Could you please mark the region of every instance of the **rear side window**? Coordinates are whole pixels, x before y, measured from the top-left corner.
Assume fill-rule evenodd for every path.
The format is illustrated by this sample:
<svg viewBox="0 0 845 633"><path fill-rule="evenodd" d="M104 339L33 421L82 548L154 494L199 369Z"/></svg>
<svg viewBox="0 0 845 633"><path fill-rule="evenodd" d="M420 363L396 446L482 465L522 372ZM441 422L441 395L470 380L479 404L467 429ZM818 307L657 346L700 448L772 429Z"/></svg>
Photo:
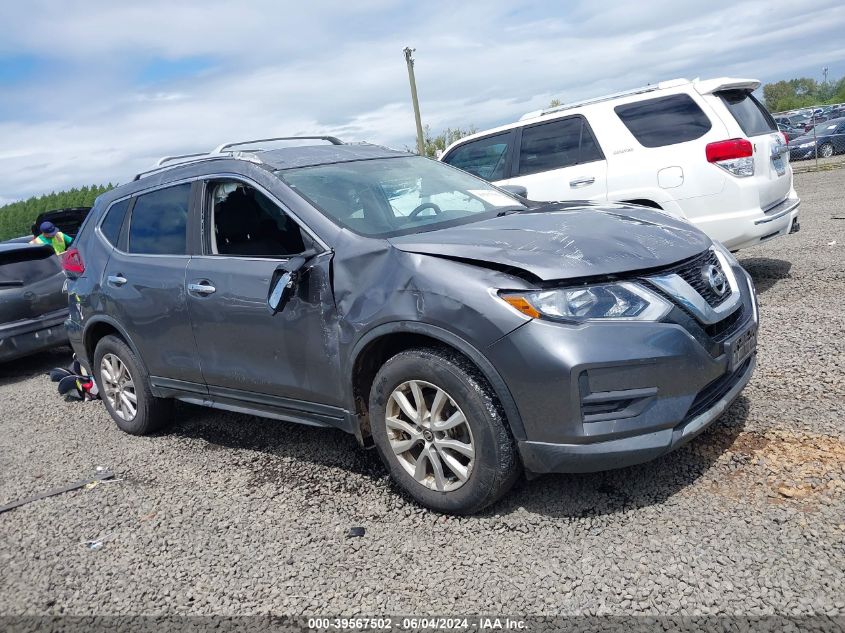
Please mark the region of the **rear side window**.
<svg viewBox="0 0 845 633"><path fill-rule="evenodd" d="M509 159L511 132L496 135L468 142L456 149L444 158L444 162L489 181L502 179L506 177L505 170Z"/></svg>
<svg viewBox="0 0 845 633"><path fill-rule="evenodd" d="M127 199L118 202L112 205L107 212L100 226L100 230L104 236L113 246L117 245L123 223L131 199Z"/></svg>
<svg viewBox="0 0 845 633"><path fill-rule="evenodd" d="M603 157L585 119L577 116L528 127L523 130L519 158L518 173L521 176L566 167L602 159Z"/></svg>
<svg viewBox="0 0 845 633"><path fill-rule="evenodd" d="M774 120L767 110L756 99L752 94L743 90L730 90L716 93L734 117L746 136L755 136L777 131L777 127Z"/></svg>
<svg viewBox="0 0 845 633"><path fill-rule="evenodd" d="M128 252L138 254L151 254L182 255L186 254L186 238L187 220L191 188L189 182L138 196L132 211L130 222Z"/></svg>
<svg viewBox="0 0 845 633"><path fill-rule="evenodd" d="M694 140L701 137L711 129L711 122L695 101L686 94L666 96L618 106L613 109L638 142L645 147L652 148L661 147Z"/></svg>

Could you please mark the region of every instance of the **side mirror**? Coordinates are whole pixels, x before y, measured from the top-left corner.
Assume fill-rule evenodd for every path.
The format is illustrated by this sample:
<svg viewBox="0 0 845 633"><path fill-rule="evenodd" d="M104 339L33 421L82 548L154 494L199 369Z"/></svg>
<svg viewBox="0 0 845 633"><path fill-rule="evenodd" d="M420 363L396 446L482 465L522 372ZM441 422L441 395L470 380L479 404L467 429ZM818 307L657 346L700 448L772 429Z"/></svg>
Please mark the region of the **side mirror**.
<svg viewBox="0 0 845 633"><path fill-rule="evenodd" d="M273 314L279 312L286 304L295 291L296 281L291 272L285 272L274 279L276 280L271 285L271 291L268 298L268 305Z"/></svg>
<svg viewBox="0 0 845 633"><path fill-rule="evenodd" d="M295 293L301 276L301 270L313 256L314 252L307 252L300 256L293 257L285 263L278 266L272 275L267 301L268 307L274 315L282 310Z"/></svg>
<svg viewBox="0 0 845 633"><path fill-rule="evenodd" d="M528 195L526 187L519 185L501 185L499 188L507 192L520 197L527 199Z"/></svg>

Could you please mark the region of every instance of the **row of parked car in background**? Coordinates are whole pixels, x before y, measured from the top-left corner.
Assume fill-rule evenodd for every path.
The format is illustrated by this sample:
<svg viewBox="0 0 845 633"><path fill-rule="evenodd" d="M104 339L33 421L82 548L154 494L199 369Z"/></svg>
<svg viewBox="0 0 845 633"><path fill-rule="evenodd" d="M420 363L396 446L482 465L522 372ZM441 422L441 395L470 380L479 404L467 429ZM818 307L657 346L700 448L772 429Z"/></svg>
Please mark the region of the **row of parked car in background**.
<svg viewBox="0 0 845 633"><path fill-rule="evenodd" d="M641 463L686 443L714 422L743 390L755 368L758 309L753 281L730 253L798 230L799 200L793 188L788 146L770 114L754 97L755 79L674 80L526 115L522 120L468 137L447 148L440 162L366 143L344 143L333 137L287 137L226 143L207 153L164 157L155 168L98 197L68 250L58 259L45 247L20 242L1 246L2 297L17 297L26 317L6 327L27 350L58 341L58 322L38 322L38 306L60 320L82 367L95 378L107 410L118 427L130 434L149 434L173 420L173 400L345 431L366 447L376 447L394 481L419 503L439 511L470 514L502 497L522 473L587 472ZM68 293L63 309L39 298L48 292Z"/></svg>
<svg viewBox="0 0 845 633"><path fill-rule="evenodd" d="M814 158L829 158L835 155L845 153L845 104L835 104L831 105L781 113L773 115L779 130L785 134L790 148L790 156L792 160L804 160Z"/></svg>

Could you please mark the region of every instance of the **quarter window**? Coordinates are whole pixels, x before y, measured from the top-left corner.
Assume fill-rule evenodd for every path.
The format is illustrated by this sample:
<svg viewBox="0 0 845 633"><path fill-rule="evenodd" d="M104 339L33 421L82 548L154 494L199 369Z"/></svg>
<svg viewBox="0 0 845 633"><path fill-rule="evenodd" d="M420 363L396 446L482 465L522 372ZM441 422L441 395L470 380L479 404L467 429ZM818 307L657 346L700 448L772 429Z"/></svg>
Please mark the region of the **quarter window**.
<svg viewBox="0 0 845 633"><path fill-rule="evenodd" d="M186 255L186 230L191 187L190 183L185 183L138 196L132 211L130 225L128 251L135 254Z"/></svg>
<svg viewBox="0 0 845 633"><path fill-rule="evenodd" d="M510 139L512 135L508 132L468 142L455 149L443 161L454 166L489 181L502 179L507 177L505 171L510 152Z"/></svg>
<svg viewBox="0 0 845 633"><path fill-rule="evenodd" d="M690 141L701 137L711 129L711 122L695 101L685 93L641 101L614 107L615 112L639 143L645 147L654 148Z"/></svg>
<svg viewBox="0 0 845 633"><path fill-rule="evenodd" d="M520 150L518 172L520 176L601 160L603 156L589 127L583 117L575 116L525 128L522 133L522 140Z"/></svg>
<svg viewBox="0 0 845 633"><path fill-rule="evenodd" d="M100 225L100 229L105 238L113 245L117 245L123 223L131 199L125 199L112 205L107 212L105 217Z"/></svg>

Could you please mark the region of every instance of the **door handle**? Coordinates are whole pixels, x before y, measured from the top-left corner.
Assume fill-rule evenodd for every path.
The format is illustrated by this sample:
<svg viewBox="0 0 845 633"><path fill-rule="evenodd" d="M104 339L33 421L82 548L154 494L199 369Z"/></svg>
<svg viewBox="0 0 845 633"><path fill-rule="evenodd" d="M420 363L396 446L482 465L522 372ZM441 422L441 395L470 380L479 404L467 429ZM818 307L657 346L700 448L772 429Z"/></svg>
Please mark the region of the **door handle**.
<svg viewBox="0 0 845 633"><path fill-rule="evenodd" d="M584 177L578 178L573 180L568 183L571 188L578 188L582 187L587 186L595 182L595 177Z"/></svg>
<svg viewBox="0 0 845 633"><path fill-rule="evenodd" d="M203 295L208 295L216 292L216 288L212 285L207 282L203 283L190 283L187 287L188 291Z"/></svg>
<svg viewBox="0 0 845 633"><path fill-rule="evenodd" d="M115 275L109 275L107 278L108 283L117 286L121 286L127 283L128 280L120 274Z"/></svg>

